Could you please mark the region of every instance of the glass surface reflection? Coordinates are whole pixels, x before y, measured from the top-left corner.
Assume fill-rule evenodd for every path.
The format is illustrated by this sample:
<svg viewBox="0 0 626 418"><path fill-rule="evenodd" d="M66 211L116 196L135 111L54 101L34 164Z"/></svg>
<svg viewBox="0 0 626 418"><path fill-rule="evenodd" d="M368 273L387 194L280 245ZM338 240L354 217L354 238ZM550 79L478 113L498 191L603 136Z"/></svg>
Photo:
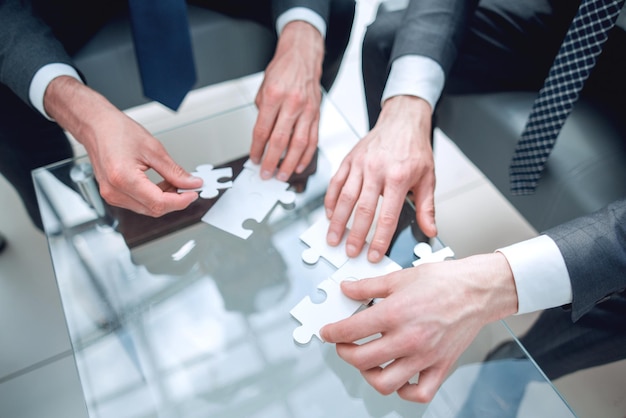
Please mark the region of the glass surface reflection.
<svg viewBox="0 0 626 418"><path fill-rule="evenodd" d="M321 141L315 168L304 179L296 179L297 198L294 207L276 206L263 222L245 224L254 231L246 241L199 221L216 200L199 200L187 210L157 219L147 218L105 205L105 211L97 210L65 173L88 159L69 161L34 172L34 176L62 301L88 411L92 417L333 417L356 416L389 417L422 416L449 417L467 410L474 399L482 410L498 411L487 395L508 388L500 383L527 372L537 376L538 390L524 392L531 405L553 405L554 416L573 416L561 398L529 358L514 364L480 364L486 348L492 347L499 336L513 337L501 322L486 330L472 345L430 406L403 401L396 395L382 396L368 385L358 371L339 359L333 346L315 339L306 346L298 346L291 335L298 323L288 313L305 295L321 298L316 286L335 270L323 260L313 267L302 262L301 253L307 248L298 237L324 213L323 200L326 186L336 166L336 142ZM415 224L413 207L407 202L389 257L405 268L415 260L413 248L422 238ZM321 125L334 124L326 138L358 139L350 129L336 130L340 115L328 105ZM237 173L244 157L227 162ZM210 119L217 124L222 117L232 118L233 113L223 112ZM443 245L437 240L431 241L435 251ZM221 138L229 136L226 127Z"/></svg>

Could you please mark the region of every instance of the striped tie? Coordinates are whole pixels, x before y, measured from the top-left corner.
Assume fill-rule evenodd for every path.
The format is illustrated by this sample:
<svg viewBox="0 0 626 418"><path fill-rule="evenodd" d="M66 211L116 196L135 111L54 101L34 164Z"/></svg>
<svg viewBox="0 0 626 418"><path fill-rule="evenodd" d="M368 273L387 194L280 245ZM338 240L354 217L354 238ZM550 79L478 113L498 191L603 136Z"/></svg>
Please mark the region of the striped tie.
<svg viewBox="0 0 626 418"><path fill-rule="evenodd" d="M608 36L608 32L615 24L625 0L583 0L575 16L536 101L534 102L532 110L521 138L517 145L510 167L511 192L515 195L523 195L533 193L549 155L556 141L557 137L597 59Z"/></svg>

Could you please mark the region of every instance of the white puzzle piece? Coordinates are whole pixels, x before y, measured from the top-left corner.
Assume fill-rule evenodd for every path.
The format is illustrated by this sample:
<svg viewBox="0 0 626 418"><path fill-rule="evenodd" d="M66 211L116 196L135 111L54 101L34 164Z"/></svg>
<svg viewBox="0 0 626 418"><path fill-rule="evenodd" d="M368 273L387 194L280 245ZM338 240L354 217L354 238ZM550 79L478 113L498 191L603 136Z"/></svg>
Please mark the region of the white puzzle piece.
<svg viewBox="0 0 626 418"><path fill-rule="evenodd" d="M346 233L340 245L334 247L329 245L326 240L327 233L330 222L324 215L299 236L300 238L309 248L303 251L302 256L303 261L307 264L312 265L316 264L322 257L336 268L341 267L348 259L345 249Z"/></svg>
<svg viewBox="0 0 626 418"><path fill-rule="evenodd" d="M320 329L325 325L331 323L350 317L353 314L362 306L362 302L351 299L344 295L340 288L340 284L330 279L326 279L318 285L318 289L322 290L326 295L325 301L318 303L314 303L308 295L300 301L289 313L302 324L293 331L293 339L300 344L306 344L310 342L313 336L316 336L319 340L323 342L319 334Z"/></svg>
<svg viewBox="0 0 626 418"><path fill-rule="evenodd" d="M209 199L216 197L219 193L219 189L229 188L233 185L232 181L226 181L224 180L229 179L233 176L232 168L228 167L216 169L210 164L204 164L196 167L196 171L191 174L204 180L202 187L191 189L178 189L178 192L182 192L193 191L200 192L200 198Z"/></svg>
<svg viewBox="0 0 626 418"><path fill-rule="evenodd" d="M454 258L454 253L449 247L445 247L435 252L432 251L432 247L427 243L423 242L419 242L414 248L414 254L419 258L413 262L413 266L417 266L421 264L443 261L449 258Z"/></svg>
<svg viewBox="0 0 626 418"><path fill-rule="evenodd" d="M202 217L202 221L207 223L243 239L247 239L253 231L243 227L243 223L247 220L252 219L258 223L262 222L278 202L287 205L295 203L295 192L287 190L290 184L272 178L264 181L259 174L259 167L248 161L244 164L244 168L234 181L232 187L224 193L211 209Z"/></svg>
<svg viewBox="0 0 626 418"><path fill-rule="evenodd" d="M299 238L310 247L301 253L303 261L308 264L316 264L322 257L335 267L336 271L317 287L326 293L326 299L319 304L313 303L308 295L302 299L291 311L291 315L297 319L302 325L294 330L293 335L294 340L300 344L307 344L315 334L320 340L319 331L324 325L344 319L355 313L363 305L371 301L355 301L342 294L340 287L340 283L345 280L359 280L363 278L380 276L400 269L402 267L386 256L378 263L372 263L366 259L369 243L365 245L359 256L350 259L345 253L345 238L336 248L327 244L326 239L329 223L328 218L322 217L304 232Z"/></svg>
<svg viewBox="0 0 626 418"><path fill-rule="evenodd" d="M353 280L359 280L365 278L378 277L402 269L402 267L385 255L382 260L377 263L370 262L367 258L367 254L368 246L366 245L358 256L353 258L349 258L338 270L331 275L331 279L339 283L344 280L348 279Z"/></svg>

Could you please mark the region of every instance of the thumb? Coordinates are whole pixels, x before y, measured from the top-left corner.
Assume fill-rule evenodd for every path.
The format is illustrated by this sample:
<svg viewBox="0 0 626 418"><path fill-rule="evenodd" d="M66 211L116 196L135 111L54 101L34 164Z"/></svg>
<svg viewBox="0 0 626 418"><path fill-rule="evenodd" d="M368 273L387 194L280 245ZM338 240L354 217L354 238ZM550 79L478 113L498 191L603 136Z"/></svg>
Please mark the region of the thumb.
<svg viewBox="0 0 626 418"><path fill-rule="evenodd" d="M354 281L348 280L341 281L341 288L344 294L348 297L355 300L370 300L376 298L386 298L391 292L388 279L387 281L385 276L381 276L383 277L369 278Z"/></svg>
<svg viewBox="0 0 626 418"><path fill-rule="evenodd" d="M166 182L177 188L184 189L192 189L202 187L203 183L202 178L193 176L179 165L169 156L166 156L154 164L152 168L160 175L161 175Z"/></svg>

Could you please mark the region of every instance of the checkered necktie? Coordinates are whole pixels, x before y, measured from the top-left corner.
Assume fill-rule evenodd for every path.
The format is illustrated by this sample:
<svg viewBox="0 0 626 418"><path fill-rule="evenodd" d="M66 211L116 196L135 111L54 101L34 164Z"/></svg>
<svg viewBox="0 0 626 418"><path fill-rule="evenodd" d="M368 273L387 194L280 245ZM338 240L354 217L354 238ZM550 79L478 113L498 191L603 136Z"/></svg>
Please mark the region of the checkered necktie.
<svg viewBox="0 0 626 418"><path fill-rule="evenodd" d="M571 110L608 36L608 31L614 26L625 0L583 0L575 16L536 101L534 102L532 110L521 138L517 145L510 168L511 193L515 195L521 195L533 193L547 159L553 147L560 130Z"/></svg>
<svg viewBox="0 0 626 418"><path fill-rule="evenodd" d="M174 110L178 108L186 95L195 83L196 77L187 12L186 0L129 0L129 7L133 33L135 50L142 81L145 96L157 101Z"/></svg>

